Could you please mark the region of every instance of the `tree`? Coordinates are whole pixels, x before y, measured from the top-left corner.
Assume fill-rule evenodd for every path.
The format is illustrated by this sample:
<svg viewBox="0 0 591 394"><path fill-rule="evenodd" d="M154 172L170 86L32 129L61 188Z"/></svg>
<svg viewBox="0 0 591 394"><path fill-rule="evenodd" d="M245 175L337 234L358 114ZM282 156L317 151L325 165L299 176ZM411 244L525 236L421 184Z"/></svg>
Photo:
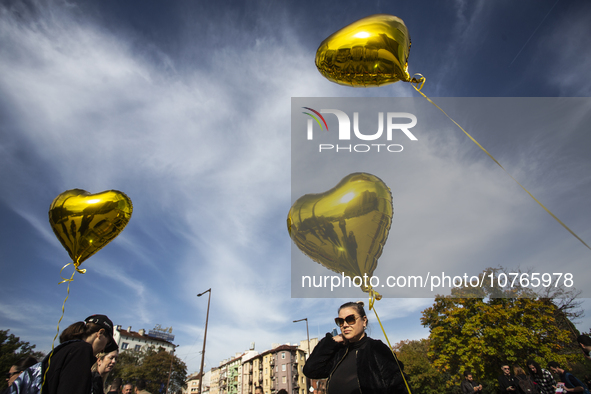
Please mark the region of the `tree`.
<svg viewBox="0 0 591 394"><path fill-rule="evenodd" d="M518 364L525 368L525 361L531 358L543 365L549 361L555 360L566 365L575 358L580 358L580 349L575 356L569 316L573 316L572 302L558 307L550 293L540 297L527 288L521 287L517 282L514 287L506 289L498 286L469 287L453 289L451 296L437 296L433 306L422 311L422 324L430 329L430 345L428 355L437 371L451 374L454 378L447 382L448 388L461 382L463 372L469 370L482 381L486 391L496 384L502 363ZM496 276L503 272L503 268L489 269L478 276L487 278L492 273Z"/></svg>
<svg viewBox="0 0 591 394"><path fill-rule="evenodd" d="M443 392L447 382L450 378L449 374L441 373L433 367L428 357L429 343L429 339L421 339L419 340L410 340L402 341L394 345L393 348L396 352L399 360L404 364L404 371L409 377L409 383L413 392L424 394L439 394Z"/></svg>
<svg viewBox="0 0 591 394"><path fill-rule="evenodd" d="M164 393L170 373L169 393L173 393L178 391L185 386L185 382L187 375L187 369L185 363L175 355L169 353L162 348L156 349L152 347L141 351L130 350L122 351L119 355L116 366L109 376L109 382L118 376L125 382L134 383L139 380L145 380L147 385L147 390L153 394L160 393ZM172 374L171 371L171 361L172 363Z"/></svg>
<svg viewBox="0 0 591 394"><path fill-rule="evenodd" d="M0 369L3 373L8 372L11 366L15 364L22 358L30 356L34 357L39 361L43 360L44 355L42 352L34 351L35 345L30 345L29 342L22 342L19 337L17 337L13 334L9 334L9 330L0 330ZM4 390L7 386L6 382L3 378L0 386L0 390Z"/></svg>

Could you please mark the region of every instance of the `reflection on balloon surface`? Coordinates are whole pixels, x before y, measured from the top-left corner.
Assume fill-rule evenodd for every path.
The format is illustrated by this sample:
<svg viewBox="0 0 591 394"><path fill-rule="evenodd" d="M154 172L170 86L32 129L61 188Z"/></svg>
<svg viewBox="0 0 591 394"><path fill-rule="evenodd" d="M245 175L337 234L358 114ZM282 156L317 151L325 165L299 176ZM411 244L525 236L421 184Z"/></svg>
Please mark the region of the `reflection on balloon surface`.
<svg viewBox="0 0 591 394"><path fill-rule="evenodd" d="M51 204L49 212L49 222L56 236L68 253L77 268L85 260L102 248L117 236L129 222L133 208L131 200L124 193L114 190L107 191L100 193L92 194L80 189L72 189L58 195Z"/></svg>
<svg viewBox="0 0 591 394"><path fill-rule="evenodd" d="M410 48L410 39L407 28L402 20L394 15L378 14L363 18L341 29L324 40L320 45L317 51L315 61L317 67L321 74L331 81L344 85L356 87L373 87L401 81L411 82L408 70L408 59Z"/></svg>
<svg viewBox="0 0 591 394"><path fill-rule="evenodd" d="M293 241L304 254L329 269L352 278L356 276L372 275L377 266L377 261L381 254L389 232L393 212L391 190L376 176L365 173L354 173L345 177L333 188L321 194L307 194L299 198L290 209L287 220L288 230ZM370 290L362 285L364 291Z"/></svg>

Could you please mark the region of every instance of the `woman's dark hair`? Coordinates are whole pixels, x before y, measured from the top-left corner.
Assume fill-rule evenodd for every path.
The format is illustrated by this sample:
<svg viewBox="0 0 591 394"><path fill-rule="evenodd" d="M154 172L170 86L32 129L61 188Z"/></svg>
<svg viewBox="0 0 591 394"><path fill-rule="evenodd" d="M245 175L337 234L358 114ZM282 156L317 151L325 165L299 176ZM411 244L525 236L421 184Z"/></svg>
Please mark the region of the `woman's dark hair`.
<svg viewBox="0 0 591 394"><path fill-rule="evenodd" d="M61 333L59 338L61 343L71 340L77 339L84 340L92 334L97 332L104 328L94 323L86 323L82 321L71 324L69 327L68 327Z"/></svg>
<svg viewBox="0 0 591 394"><path fill-rule="evenodd" d="M340 312L341 309L346 308L351 308L355 309L358 314L362 317L365 317L366 315L364 308L364 304L361 300L356 302L348 302L340 306L338 310Z"/></svg>
<svg viewBox="0 0 591 394"><path fill-rule="evenodd" d="M14 366L18 372L22 372L25 371L25 370L38 362L36 358L35 358L31 356L20 359L17 362Z"/></svg>
<svg viewBox="0 0 591 394"><path fill-rule="evenodd" d="M536 362L533 360L528 360L526 363L527 366L529 371L530 375L535 376L542 377L542 369L540 365ZM528 367L531 365L532 365L535 367L536 371L535 373Z"/></svg>
<svg viewBox="0 0 591 394"><path fill-rule="evenodd" d="M579 335L577 338L577 342L584 345L585 346L591 346L591 338L587 335L586 335L582 334L584 335Z"/></svg>

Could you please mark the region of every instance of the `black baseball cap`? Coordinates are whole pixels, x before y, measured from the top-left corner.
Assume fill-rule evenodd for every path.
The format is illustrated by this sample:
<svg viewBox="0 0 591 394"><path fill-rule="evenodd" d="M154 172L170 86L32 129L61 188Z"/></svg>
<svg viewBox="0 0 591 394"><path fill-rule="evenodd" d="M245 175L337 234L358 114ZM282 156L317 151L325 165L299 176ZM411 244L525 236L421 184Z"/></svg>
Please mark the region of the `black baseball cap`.
<svg viewBox="0 0 591 394"><path fill-rule="evenodd" d="M119 350L119 348L117 344L113 338L109 341L109 342L105 347L103 351L103 353L107 353L107 354L117 350Z"/></svg>
<svg viewBox="0 0 591 394"><path fill-rule="evenodd" d="M111 320L105 315L100 315L96 314L88 317L85 319L85 323L92 323L97 325L105 329L105 333L110 337L113 337L113 324Z"/></svg>

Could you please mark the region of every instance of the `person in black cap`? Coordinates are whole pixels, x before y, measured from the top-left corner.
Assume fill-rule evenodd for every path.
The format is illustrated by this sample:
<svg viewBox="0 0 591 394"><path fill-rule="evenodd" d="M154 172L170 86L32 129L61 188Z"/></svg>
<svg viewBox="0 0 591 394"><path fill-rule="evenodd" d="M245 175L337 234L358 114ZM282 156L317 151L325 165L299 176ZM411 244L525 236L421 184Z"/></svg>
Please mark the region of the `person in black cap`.
<svg viewBox="0 0 591 394"><path fill-rule="evenodd" d="M96 355L100 353L113 338L113 323L106 315L93 315L80 322L76 322L65 329L60 336L60 344L44 361L44 366L43 370L47 369L43 383L42 390L43 394L90 394L92 389L92 376L91 369L96 360ZM45 365L49 358L49 367Z"/></svg>

